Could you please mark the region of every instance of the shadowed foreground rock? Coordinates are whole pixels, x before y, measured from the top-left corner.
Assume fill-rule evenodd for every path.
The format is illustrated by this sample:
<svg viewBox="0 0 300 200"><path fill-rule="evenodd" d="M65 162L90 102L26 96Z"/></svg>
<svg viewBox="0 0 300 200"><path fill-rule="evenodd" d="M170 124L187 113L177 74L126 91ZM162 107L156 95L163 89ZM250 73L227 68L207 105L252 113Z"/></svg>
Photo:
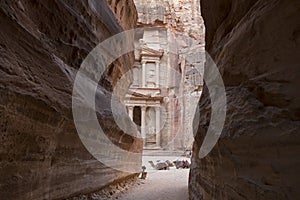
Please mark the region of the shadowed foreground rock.
<svg viewBox="0 0 300 200"><path fill-rule="evenodd" d="M198 153L208 127L210 119L210 104L208 92L206 88L200 101L201 111L200 125L194 146L189 184L190 199L256 199L299 199L300 195L299 185L300 181L299 171L300 167L300 98L299 91L300 79L299 56L300 34L299 30L300 22L299 1L271 0L227 1L223 0L202 0L201 6L206 28L206 49L215 61L223 77L227 94L227 116L225 124L220 140L209 155L203 159L198 159Z"/></svg>
<svg viewBox="0 0 300 200"><path fill-rule="evenodd" d="M85 57L98 43L111 36L122 31L124 26L127 30L135 27L137 16L133 1L120 2L115 5L109 5L103 0L76 1L60 0L47 1L49 0L33 1L22 0L20 1L1 1L0 18L0 49L1 53L0 64L0 169L0 198L5 200L14 199L61 199L79 194L92 192L116 180L131 175L107 167L92 157L82 144L77 134L72 117L71 100L73 81L76 71ZM102 95L97 103L101 107L105 107L109 115L104 116L98 113L101 124L105 125L107 129L111 130L110 139L126 150L134 152L140 151L142 147L142 141L130 136L124 138L124 133L118 129L111 116L110 105L103 105L103 102L109 102L111 87L105 76L102 81ZM110 67L110 79L113 84L132 64L134 60L132 53L122 57ZM122 14L121 10L130 10L131 14Z"/></svg>

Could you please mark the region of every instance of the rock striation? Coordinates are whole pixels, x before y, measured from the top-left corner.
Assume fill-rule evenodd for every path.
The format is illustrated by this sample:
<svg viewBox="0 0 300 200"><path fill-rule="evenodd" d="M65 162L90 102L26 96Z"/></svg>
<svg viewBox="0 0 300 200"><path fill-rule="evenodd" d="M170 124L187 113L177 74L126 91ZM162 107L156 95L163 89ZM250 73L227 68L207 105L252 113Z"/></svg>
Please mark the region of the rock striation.
<svg viewBox="0 0 300 200"><path fill-rule="evenodd" d="M71 99L74 76L81 63L86 56L97 44L105 39L126 29L131 29L135 27L137 14L132 0L122 1L87 0L81 1L53 0L29 1L25 0L11 1L0 1L0 53L0 144L0 197L7 200L28 199L61 199L80 194L92 192L131 174L118 171L108 167L96 160L85 148L78 137L72 117ZM128 70L134 61L134 54L126 54L109 67L110 74L101 81L102 87L98 87L102 92L97 101L98 106L106 109L105 115L101 112L97 113L100 123L104 124L111 132L109 138L126 151L139 152L142 148L142 141L123 132L116 125L111 114L111 107L104 102L110 102L110 90L118 78ZM128 84L132 80L128 79Z"/></svg>
<svg viewBox="0 0 300 200"><path fill-rule="evenodd" d="M223 77L227 95L227 115L225 125L220 139L212 151L203 159L198 159L198 153L201 146L210 121L210 103L208 91L205 87L199 104L201 112L200 125L194 144L191 171L189 181L189 187L190 199L296 199L300 197L299 187L300 145L300 97L299 93L300 77L299 65L300 35L299 29L300 21L299 2L278 0L251 0L247 1L215 0L202 0L201 5L206 31L206 48L216 63Z"/></svg>

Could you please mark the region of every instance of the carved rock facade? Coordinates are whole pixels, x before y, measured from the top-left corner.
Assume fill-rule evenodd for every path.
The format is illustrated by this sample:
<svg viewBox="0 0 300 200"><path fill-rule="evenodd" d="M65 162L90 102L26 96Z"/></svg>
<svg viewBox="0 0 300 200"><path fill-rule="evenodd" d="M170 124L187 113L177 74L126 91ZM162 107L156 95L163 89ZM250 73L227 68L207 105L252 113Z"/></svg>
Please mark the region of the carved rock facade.
<svg viewBox="0 0 300 200"><path fill-rule="evenodd" d="M135 63L133 69L133 83L128 94L125 99L129 115L135 122L139 126L147 148L161 148L173 150L180 149L186 149L190 147L193 140L192 131L192 120L194 116L196 102L200 99L201 92L204 58L201 54L204 49L204 27L200 12L199 2L190 0L174 1L156 0L148 1L138 0L135 1L138 13L138 28L141 28L136 35L135 49Z"/></svg>

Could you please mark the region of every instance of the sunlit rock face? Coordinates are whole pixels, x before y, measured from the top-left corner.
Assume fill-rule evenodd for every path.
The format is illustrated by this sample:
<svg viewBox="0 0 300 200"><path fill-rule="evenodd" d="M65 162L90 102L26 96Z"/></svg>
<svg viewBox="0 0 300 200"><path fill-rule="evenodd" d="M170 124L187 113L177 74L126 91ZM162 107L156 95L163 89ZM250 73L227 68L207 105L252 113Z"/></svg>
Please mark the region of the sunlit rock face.
<svg viewBox="0 0 300 200"><path fill-rule="evenodd" d="M61 199L81 193L87 193L97 190L113 181L130 175L105 166L94 158L85 148L78 137L72 117L71 99L74 76L81 63L88 53L100 42L109 37L126 29L135 28L137 14L133 2L129 0L127 4L122 3L108 5L106 1L85 0L81 1L49 1L45 0L37 1L21 1L1 1L1 10L0 49L1 53L0 66L0 145L0 198L9 200L24 199ZM134 152L140 151L142 147L142 141L125 135L115 124L111 114L110 106L104 103L109 102L111 85L107 81L109 77L113 84L133 64L134 58L133 54L128 54L118 60L115 64L110 66L110 76L102 80L103 87L98 87L102 94L98 99L97 105L106 109L105 115L98 113L99 122L112 132L109 136L112 141L123 149ZM131 15L120 15L119 9L131 10Z"/></svg>
<svg viewBox="0 0 300 200"><path fill-rule="evenodd" d="M165 25L170 27L172 32L180 33L184 35L189 36L200 41L203 45L204 35L204 26L202 18L200 12L199 0L149 0L136 0L135 2L138 13L138 25L142 26L147 25L152 27L156 25Z"/></svg>
<svg viewBox="0 0 300 200"><path fill-rule="evenodd" d="M223 77L227 95L227 117L221 138L210 154L203 159L198 159L198 152L208 127L210 119L210 104L208 92L205 88L200 101L201 113L200 125L194 145L194 151L189 183L190 199L298 199L300 195L299 188L299 171L300 162L299 158L300 146L300 102L299 87L300 83L299 56L300 35L299 31L300 21L299 4L295 1L260 1L254 0L248 1L202 0L201 4L206 30L206 49L215 61Z"/></svg>

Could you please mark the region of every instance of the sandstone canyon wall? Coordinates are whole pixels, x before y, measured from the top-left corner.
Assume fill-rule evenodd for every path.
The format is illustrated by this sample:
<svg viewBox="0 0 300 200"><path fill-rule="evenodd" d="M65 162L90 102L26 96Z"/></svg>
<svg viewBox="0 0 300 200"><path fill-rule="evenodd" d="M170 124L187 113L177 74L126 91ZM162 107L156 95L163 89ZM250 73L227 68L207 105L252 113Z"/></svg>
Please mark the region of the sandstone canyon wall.
<svg viewBox="0 0 300 200"><path fill-rule="evenodd" d="M205 88L199 103L201 108L201 117L199 129L195 140L189 184L190 199L273 199L299 199L300 195L299 189L300 181L299 171L300 165L299 155L300 151L300 97L299 93L300 79L299 57L300 35L300 21L299 2L295 1L273 0L251 0L243 1L221 0L202 0L201 7L206 29L206 48L216 63L223 77L227 95L227 115L225 125L220 139L212 151L203 159L198 159L198 152L206 132L210 119L210 104L208 90Z"/></svg>
<svg viewBox="0 0 300 200"><path fill-rule="evenodd" d="M132 29L136 26L137 15L133 1L129 0L125 1L85 0L81 1L57 0L50 1L46 0L37 1L23 0L15 1L5 0L0 2L1 7L0 12L0 49L1 53L0 64L0 166L0 199L11 200L24 199L61 199L79 194L92 192L116 180L131 175L107 167L95 159L84 147L77 134L72 117L71 100L73 81L76 71L87 54L100 42L109 37L126 29ZM128 54L118 59L110 68L111 73L109 77L102 80L102 93L96 103L106 108L106 114L98 113L99 121L107 127L111 132L110 138L122 148L129 151L139 152L142 147L142 141L127 135L117 127L112 118L109 102L111 86L108 79L114 84L119 77L132 66L134 59L133 54Z"/></svg>

